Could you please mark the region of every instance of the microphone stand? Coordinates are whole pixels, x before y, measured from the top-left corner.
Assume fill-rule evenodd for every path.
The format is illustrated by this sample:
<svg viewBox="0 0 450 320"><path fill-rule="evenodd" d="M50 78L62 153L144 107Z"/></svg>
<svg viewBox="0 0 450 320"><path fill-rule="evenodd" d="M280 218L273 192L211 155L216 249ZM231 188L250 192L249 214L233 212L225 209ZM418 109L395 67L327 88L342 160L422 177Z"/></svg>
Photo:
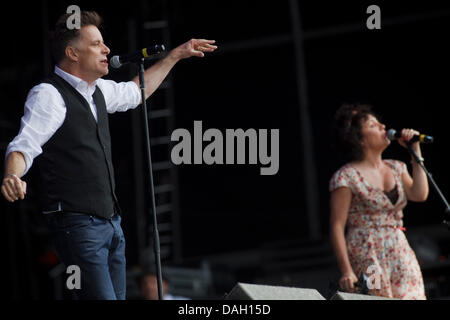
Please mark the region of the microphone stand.
<svg viewBox="0 0 450 320"><path fill-rule="evenodd" d="M450 205L434 180L431 174L426 168L423 163L423 161L412 148L412 144L408 143L407 142L407 146L409 151L413 157L416 162L420 165L428 177L429 180L433 186L446 207L445 212L446 217L450 217ZM450 231L450 221L444 219L443 224L445 224Z"/></svg>
<svg viewBox="0 0 450 320"><path fill-rule="evenodd" d="M160 256L160 247L159 232L157 226L157 217L155 201L154 185L153 176L150 142L148 122L147 104L146 103L145 94L144 63L145 59L143 57L139 64L139 77L141 93L142 101L142 105L144 124L146 145L147 157L148 168L150 180L150 190L152 203L153 219L154 241L154 249L156 265L157 276L158 296L159 300L163 300L162 285L161 261Z"/></svg>

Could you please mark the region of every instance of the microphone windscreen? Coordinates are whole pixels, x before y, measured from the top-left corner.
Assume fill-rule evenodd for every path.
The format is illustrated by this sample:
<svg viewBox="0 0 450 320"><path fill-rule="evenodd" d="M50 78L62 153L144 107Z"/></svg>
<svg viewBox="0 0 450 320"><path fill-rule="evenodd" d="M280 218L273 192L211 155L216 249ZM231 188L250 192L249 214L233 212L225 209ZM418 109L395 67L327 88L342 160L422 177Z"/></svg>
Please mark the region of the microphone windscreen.
<svg viewBox="0 0 450 320"><path fill-rule="evenodd" d="M119 68L123 65L120 62L120 57L116 55L117 56L113 56L110 61L110 66L117 69L118 68Z"/></svg>
<svg viewBox="0 0 450 320"><path fill-rule="evenodd" d="M395 129L390 129L388 130L386 135L388 139L392 141L396 139L396 135L397 133Z"/></svg>

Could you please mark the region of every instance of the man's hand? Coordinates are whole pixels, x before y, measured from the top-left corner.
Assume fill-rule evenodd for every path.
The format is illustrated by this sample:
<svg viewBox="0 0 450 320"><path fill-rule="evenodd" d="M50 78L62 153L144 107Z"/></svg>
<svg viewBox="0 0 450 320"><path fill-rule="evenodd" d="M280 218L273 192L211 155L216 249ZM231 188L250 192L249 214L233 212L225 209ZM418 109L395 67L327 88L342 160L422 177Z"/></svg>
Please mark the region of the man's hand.
<svg viewBox="0 0 450 320"><path fill-rule="evenodd" d="M179 61L193 56L204 57L204 52L214 52L218 47L212 44L216 42L214 40L196 39L192 39L187 42L175 48L163 59L159 61L145 71L144 77L145 81L145 100L159 87L170 71L176 64ZM140 84L139 78L137 75L133 80L139 88Z"/></svg>
<svg viewBox="0 0 450 320"><path fill-rule="evenodd" d="M26 194L26 186L27 188L26 182L22 181L17 175L13 174L8 174L3 180L1 188L1 192L7 201L12 203L20 199L23 200Z"/></svg>
<svg viewBox="0 0 450 320"><path fill-rule="evenodd" d="M216 50L217 46L213 45L215 42L215 40L197 39L192 39L187 42L179 46L174 49L170 53L174 59L179 60L187 58L194 56L199 57L204 57L204 52L212 52Z"/></svg>

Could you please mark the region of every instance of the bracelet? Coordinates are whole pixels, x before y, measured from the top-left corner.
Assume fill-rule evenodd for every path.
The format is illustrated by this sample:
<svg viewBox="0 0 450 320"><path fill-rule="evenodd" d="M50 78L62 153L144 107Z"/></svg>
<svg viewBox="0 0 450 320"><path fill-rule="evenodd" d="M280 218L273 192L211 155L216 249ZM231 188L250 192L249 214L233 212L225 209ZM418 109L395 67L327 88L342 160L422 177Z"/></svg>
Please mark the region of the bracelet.
<svg viewBox="0 0 450 320"><path fill-rule="evenodd" d="M425 160L423 157L418 157L419 161L422 162ZM416 163L415 159L411 159L411 164L412 164Z"/></svg>
<svg viewBox="0 0 450 320"><path fill-rule="evenodd" d="M9 176L18 177L16 174L8 174L5 176Z"/></svg>

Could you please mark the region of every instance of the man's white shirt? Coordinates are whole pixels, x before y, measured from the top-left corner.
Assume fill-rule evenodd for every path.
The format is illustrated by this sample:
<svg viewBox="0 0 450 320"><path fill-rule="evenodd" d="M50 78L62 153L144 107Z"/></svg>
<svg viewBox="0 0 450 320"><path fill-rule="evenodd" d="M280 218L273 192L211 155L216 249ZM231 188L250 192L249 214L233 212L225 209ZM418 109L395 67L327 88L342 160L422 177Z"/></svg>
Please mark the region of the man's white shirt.
<svg viewBox="0 0 450 320"><path fill-rule="evenodd" d="M21 125L19 133L7 147L5 158L13 151L21 152L24 156L26 164L24 175L29 171L35 158L42 153L42 147L54 134L63 125L66 114L66 106L63 98L59 92L53 85L46 83L41 83L30 90L25 103L24 114L21 120ZM70 74L55 66L54 72L65 80L72 86L85 98L89 105L95 120L97 121L97 109L93 99L93 95L97 85L105 98L107 113L123 112L137 107L141 101L141 95L140 90L136 83L132 81L118 83L111 80L98 79L94 83L90 85L85 81Z"/></svg>

